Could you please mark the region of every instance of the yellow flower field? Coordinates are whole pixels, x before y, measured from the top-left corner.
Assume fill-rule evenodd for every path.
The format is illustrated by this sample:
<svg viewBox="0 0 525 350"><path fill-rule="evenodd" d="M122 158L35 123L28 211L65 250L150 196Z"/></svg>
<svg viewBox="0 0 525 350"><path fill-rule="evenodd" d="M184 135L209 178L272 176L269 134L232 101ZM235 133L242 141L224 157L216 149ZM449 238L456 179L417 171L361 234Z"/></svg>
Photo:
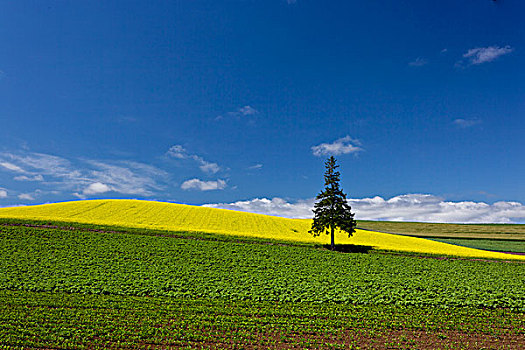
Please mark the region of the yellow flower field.
<svg viewBox="0 0 525 350"><path fill-rule="evenodd" d="M180 231L195 231L303 242L329 243L329 236L325 235L315 238L308 233L312 220L298 219L291 219L220 209L159 202L135 200L89 200L21 207L0 208L0 218L40 219L142 228L147 228ZM353 244L371 246L377 249L467 257L490 258L512 260L525 260L525 256L513 255L486 251L442 243L419 238L361 230L357 230L353 237L348 237L344 233L336 234L336 244Z"/></svg>

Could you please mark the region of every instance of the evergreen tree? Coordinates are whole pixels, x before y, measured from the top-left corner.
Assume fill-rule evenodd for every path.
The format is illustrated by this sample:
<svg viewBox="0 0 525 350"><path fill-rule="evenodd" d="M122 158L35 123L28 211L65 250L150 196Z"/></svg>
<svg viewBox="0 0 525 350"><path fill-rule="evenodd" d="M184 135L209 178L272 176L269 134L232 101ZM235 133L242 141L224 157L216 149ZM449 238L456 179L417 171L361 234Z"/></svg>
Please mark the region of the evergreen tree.
<svg viewBox="0 0 525 350"><path fill-rule="evenodd" d="M335 250L334 237L334 232L336 228L349 234L349 238L355 232L356 222L350 206L347 202L346 195L339 186L340 174L336 169L340 166L336 164L336 160L332 155L325 163L326 171L324 175L325 183L325 188L316 197L317 201L314 206L314 218L310 232L314 237L318 236L324 232L331 234L331 249Z"/></svg>

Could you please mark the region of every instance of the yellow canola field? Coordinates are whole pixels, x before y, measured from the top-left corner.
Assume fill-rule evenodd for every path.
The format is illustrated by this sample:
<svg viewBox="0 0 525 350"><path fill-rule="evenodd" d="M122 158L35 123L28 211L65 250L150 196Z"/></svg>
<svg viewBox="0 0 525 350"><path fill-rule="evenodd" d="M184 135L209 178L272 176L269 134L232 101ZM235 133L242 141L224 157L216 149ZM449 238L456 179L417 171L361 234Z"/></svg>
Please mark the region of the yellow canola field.
<svg viewBox="0 0 525 350"><path fill-rule="evenodd" d="M13 218L51 220L95 224L180 231L192 231L293 241L329 244L329 235L324 235L314 238L308 233L312 220L298 219L291 219L220 209L160 202L135 200L88 200L20 207L0 208L0 218ZM442 243L419 238L361 230L357 230L350 239L345 233L336 233L336 244L353 244L371 246L376 249L466 257L489 258L512 260L525 260L525 256L513 255L486 251Z"/></svg>

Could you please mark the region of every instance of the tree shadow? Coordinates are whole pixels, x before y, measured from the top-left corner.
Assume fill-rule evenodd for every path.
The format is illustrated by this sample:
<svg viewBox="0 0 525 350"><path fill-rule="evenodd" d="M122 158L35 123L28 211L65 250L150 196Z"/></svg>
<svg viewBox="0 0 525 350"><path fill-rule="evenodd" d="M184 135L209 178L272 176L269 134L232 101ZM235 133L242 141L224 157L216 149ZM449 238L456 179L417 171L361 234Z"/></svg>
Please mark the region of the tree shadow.
<svg viewBox="0 0 525 350"><path fill-rule="evenodd" d="M341 252L344 253L367 253L374 248L371 246L362 245L348 244L336 244L335 247L335 251ZM326 244L322 247L328 250L331 250L331 246L330 244Z"/></svg>

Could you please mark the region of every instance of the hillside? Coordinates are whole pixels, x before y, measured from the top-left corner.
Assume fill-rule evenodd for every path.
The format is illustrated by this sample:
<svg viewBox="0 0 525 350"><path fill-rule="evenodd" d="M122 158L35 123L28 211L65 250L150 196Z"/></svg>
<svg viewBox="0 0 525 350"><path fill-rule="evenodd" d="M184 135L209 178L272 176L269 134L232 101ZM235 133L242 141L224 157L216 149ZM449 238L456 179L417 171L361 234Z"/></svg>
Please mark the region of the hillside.
<svg viewBox="0 0 525 350"><path fill-rule="evenodd" d="M133 200L88 200L22 207L0 208L0 218L9 218L50 220L130 227L158 229L176 231L186 231L203 232L300 242L325 244L329 243L328 235L314 238L308 232L312 220L290 219L219 209L160 202ZM520 256L486 251L447 244L419 238L361 230L357 230L353 237L347 237L343 234L336 235L336 243L370 246L376 249L467 257L488 258L514 260L525 260L525 256Z"/></svg>

